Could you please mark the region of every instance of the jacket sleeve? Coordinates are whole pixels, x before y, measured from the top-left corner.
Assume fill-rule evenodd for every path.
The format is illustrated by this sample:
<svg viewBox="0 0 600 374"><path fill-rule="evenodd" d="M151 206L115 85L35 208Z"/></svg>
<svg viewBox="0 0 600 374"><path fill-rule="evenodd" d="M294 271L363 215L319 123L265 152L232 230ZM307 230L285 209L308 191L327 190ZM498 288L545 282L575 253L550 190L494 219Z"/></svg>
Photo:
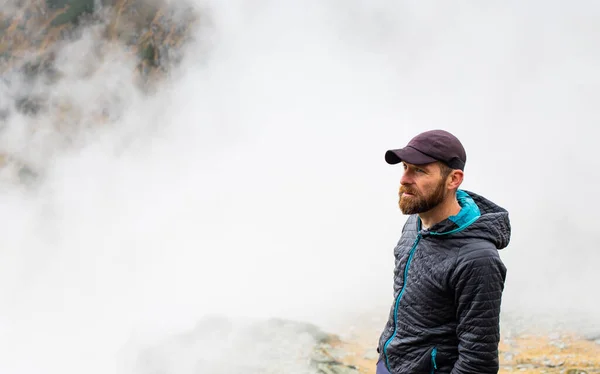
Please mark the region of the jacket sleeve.
<svg viewBox="0 0 600 374"><path fill-rule="evenodd" d="M497 374L499 370L498 348L500 337L500 328L499 324L501 301L506 275L506 269L500 258L496 248L484 248L480 246L472 248L462 248L457 263L452 279L455 293L458 344L458 358L450 374Z"/></svg>

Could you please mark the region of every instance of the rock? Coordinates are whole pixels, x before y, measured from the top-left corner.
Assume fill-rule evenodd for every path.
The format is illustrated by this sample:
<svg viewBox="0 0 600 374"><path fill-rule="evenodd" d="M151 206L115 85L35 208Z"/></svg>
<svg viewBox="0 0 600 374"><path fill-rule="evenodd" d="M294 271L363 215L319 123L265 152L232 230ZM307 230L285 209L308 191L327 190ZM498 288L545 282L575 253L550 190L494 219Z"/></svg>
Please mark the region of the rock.
<svg viewBox="0 0 600 374"><path fill-rule="evenodd" d="M542 364L547 367L554 368L563 366L565 364L565 360L560 360L562 359L558 358L555 360L554 361L547 358L542 361Z"/></svg>
<svg viewBox="0 0 600 374"><path fill-rule="evenodd" d="M368 360L374 361L378 359L379 358L379 354L376 349L373 349L366 352L363 357Z"/></svg>
<svg viewBox="0 0 600 374"><path fill-rule="evenodd" d="M326 343L321 343L316 346L311 358L311 362L317 373L322 374L358 374L359 372L357 368L353 366L345 365L340 361L350 353L334 347Z"/></svg>
<svg viewBox="0 0 600 374"><path fill-rule="evenodd" d="M345 366L340 364L332 363L334 364L318 364L316 367L318 374L359 374L359 372L356 368Z"/></svg>
<svg viewBox="0 0 600 374"><path fill-rule="evenodd" d="M517 369L522 371L534 369L536 368L536 365L532 364L518 364L520 365L516 365L516 367Z"/></svg>
<svg viewBox="0 0 600 374"><path fill-rule="evenodd" d="M561 350L563 350L567 348L568 347L567 344L561 341L553 341L549 342L549 345L553 346Z"/></svg>
<svg viewBox="0 0 600 374"><path fill-rule="evenodd" d="M300 332L309 334L316 342L321 343L328 343L336 340L339 338L337 336L326 333L319 328L313 324L295 321L280 319L273 318L266 322L266 326L269 326L270 328L291 330L295 332L300 333Z"/></svg>
<svg viewBox="0 0 600 374"><path fill-rule="evenodd" d="M595 341L600 341L600 332L594 331L595 332L588 333L584 335L584 338L588 340Z"/></svg>
<svg viewBox="0 0 600 374"><path fill-rule="evenodd" d="M258 374L359 374L358 368L343 364L340 359L349 354L329 343L337 341L337 337L326 333L312 324L280 319L275 319L256 321L238 321L218 316L211 316L200 321L191 331L166 338L157 344L143 350L137 361L136 374L208 373L215 374L235 373Z"/></svg>

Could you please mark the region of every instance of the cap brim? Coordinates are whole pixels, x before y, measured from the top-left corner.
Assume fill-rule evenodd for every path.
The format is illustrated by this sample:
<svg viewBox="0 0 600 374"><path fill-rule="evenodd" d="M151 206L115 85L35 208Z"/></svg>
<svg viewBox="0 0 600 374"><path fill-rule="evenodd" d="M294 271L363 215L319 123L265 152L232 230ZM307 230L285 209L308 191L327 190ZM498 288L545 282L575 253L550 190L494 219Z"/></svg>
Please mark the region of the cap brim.
<svg viewBox="0 0 600 374"><path fill-rule="evenodd" d="M411 147L405 147L405 148L393 150L388 150L385 154L385 159L388 164L397 164L401 162L405 162L411 164L418 165L422 165L434 162L438 161L437 160Z"/></svg>

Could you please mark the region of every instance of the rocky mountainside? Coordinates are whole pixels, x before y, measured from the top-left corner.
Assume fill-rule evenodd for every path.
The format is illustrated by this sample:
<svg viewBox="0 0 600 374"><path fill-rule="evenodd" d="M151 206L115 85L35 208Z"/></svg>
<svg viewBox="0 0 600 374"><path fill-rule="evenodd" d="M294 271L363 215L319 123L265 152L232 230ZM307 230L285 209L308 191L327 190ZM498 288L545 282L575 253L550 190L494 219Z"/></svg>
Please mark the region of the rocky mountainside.
<svg viewBox="0 0 600 374"><path fill-rule="evenodd" d="M183 50L193 38L194 29L207 22L197 11L183 1L175 3L162 0L9 0L0 10L0 136L6 139L16 136L7 134L10 130L23 140L24 145L9 141L0 142L0 182L5 180L27 184L43 175L46 160L59 150L76 149L87 141L86 136L90 129L107 128L117 123L124 115L126 103L135 95L151 95L181 62ZM34 160L32 153L39 154ZM112 71L109 77L105 71Z"/></svg>

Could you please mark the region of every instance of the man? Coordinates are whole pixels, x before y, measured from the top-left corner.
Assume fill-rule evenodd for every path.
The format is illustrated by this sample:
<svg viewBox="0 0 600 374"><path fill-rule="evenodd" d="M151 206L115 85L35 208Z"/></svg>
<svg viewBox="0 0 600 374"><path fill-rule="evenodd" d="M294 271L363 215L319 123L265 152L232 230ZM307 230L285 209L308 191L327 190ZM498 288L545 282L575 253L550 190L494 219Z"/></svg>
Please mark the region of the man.
<svg viewBox="0 0 600 374"><path fill-rule="evenodd" d="M416 374L421 373L482 374L498 372L499 317L506 269L497 252L508 245L511 231L508 212L480 195L459 188L463 181L466 153L460 141L451 133L441 130L432 130L417 135L404 148L386 151L385 160L390 164L402 164L404 170L400 181L399 202L401 212L409 216L403 228L401 237L395 248L394 299L387 324L381 334L378 346L379 358L376 374Z"/></svg>

